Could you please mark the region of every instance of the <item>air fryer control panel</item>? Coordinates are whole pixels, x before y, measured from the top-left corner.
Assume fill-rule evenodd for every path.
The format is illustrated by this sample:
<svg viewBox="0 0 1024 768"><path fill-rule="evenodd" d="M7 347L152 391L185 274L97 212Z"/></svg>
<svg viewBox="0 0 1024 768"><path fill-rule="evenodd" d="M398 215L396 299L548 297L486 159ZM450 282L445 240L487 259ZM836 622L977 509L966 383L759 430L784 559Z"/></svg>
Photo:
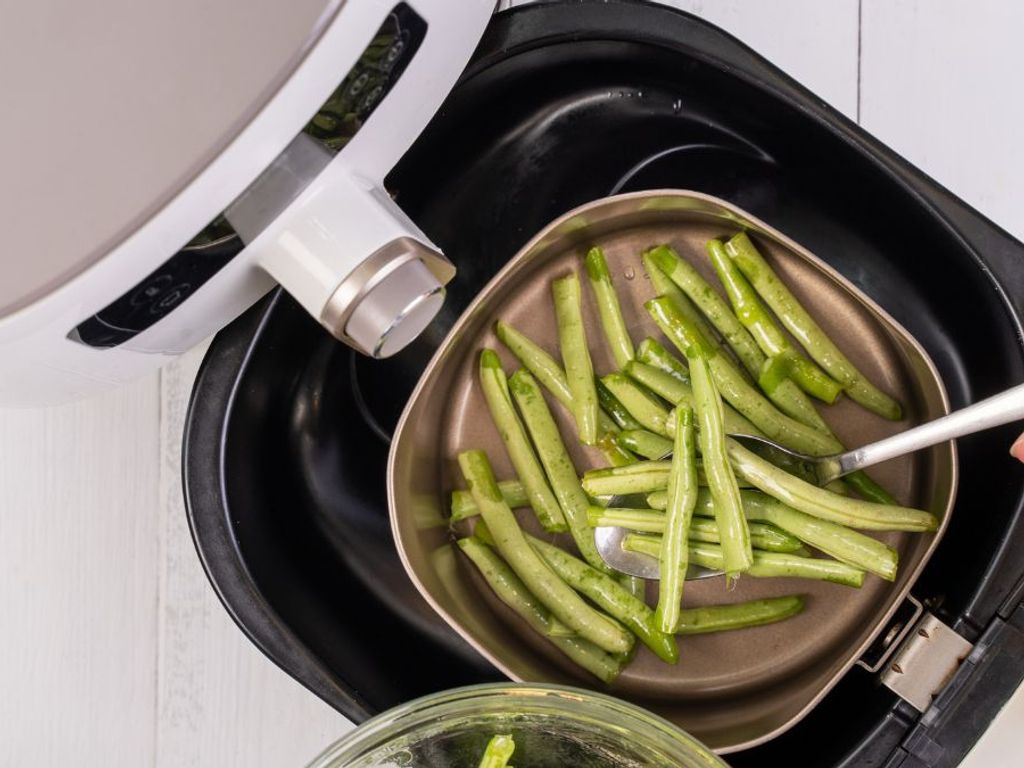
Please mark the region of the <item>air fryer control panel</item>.
<svg viewBox="0 0 1024 768"><path fill-rule="evenodd" d="M68 333L68 338L94 348L112 348L124 343L166 317L243 250L245 244L225 221L223 214L219 214L192 241L124 294L79 324ZM303 130L333 154L339 152L357 133L397 82L418 49L426 34L427 22L403 2L394 7L353 67Z"/></svg>

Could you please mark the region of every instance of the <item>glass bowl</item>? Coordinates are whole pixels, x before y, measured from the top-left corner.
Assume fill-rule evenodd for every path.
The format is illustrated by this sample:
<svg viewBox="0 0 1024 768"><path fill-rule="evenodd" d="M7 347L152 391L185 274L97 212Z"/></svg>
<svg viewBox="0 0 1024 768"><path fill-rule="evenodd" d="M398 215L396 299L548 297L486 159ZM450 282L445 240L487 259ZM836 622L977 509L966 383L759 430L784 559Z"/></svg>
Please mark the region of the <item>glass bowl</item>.
<svg viewBox="0 0 1024 768"><path fill-rule="evenodd" d="M701 743L662 718L613 697L565 686L500 683L458 688L422 697L378 715L346 735L313 761L309 768L476 768L490 738L497 733L511 733L517 747L510 763L518 768L565 768L570 765L591 768L727 768L726 764Z"/></svg>

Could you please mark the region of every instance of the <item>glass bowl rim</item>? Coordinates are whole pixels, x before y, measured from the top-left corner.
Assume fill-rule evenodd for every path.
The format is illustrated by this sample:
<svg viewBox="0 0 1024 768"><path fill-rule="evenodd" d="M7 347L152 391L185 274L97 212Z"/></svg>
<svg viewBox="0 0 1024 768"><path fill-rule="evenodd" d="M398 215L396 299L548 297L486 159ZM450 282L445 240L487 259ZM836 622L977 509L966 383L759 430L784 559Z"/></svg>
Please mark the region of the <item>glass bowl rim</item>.
<svg viewBox="0 0 1024 768"><path fill-rule="evenodd" d="M726 764L709 748L669 721L641 707L610 695L569 686L541 683L498 682L465 686L428 694L398 705L375 716L355 727L328 747L309 764L307 768L332 768L347 764L338 761L356 759L386 745L391 734L396 731L406 731L451 715L473 713L475 703L501 698L507 700L518 698L534 703L542 703L551 708L553 715L572 716L569 712L559 709L560 702L571 702L575 706L617 717L616 724L635 731L642 728L648 741L676 758L683 756L698 760L709 768L728 768Z"/></svg>

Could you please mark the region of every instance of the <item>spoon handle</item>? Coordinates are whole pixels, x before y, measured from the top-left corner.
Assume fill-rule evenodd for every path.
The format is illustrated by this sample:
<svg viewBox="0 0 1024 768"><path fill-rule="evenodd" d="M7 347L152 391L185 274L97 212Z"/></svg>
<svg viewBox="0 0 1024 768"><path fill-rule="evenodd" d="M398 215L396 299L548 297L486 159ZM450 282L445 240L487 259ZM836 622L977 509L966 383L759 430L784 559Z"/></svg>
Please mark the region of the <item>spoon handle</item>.
<svg viewBox="0 0 1024 768"><path fill-rule="evenodd" d="M953 413L896 435L850 451L838 457L842 474L866 467L949 440L1019 420L1024 419L1024 383Z"/></svg>

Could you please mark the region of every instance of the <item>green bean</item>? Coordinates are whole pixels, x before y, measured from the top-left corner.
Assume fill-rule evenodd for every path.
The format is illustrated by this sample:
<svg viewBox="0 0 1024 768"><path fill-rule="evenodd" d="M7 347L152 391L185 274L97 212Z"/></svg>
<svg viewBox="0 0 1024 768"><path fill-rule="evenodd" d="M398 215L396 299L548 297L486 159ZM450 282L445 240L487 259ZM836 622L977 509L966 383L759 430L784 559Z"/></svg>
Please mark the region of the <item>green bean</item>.
<svg viewBox="0 0 1024 768"><path fill-rule="evenodd" d="M660 299L654 299L645 304L657 324L684 354L691 347L703 353L712 371L716 385L726 400L770 439L794 450L812 455L828 455L842 451L838 441L781 413L758 392L745 381L742 376L724 356L714 352L696 330L671 304Z"/></svg>
<svg viewBox="0 0 1024 768"><path fill-rule="evenodd" d="M649 252L642 254L642 260L645 270L650 278L656 295L670 297L679 310L695 324L707 338L711 344L718 348L718 342L716 332L701 313L686 295L656 264Z"/></svg>
<svg viewBox="0 0 1024 768"><path fill-rule="evenodd" d="M727 439L727 451L735 472L756 487L801 512L854 528L878 530L933 531L939 526L935 515L925 511L892 505L885 505L838 495L804 481L776 467L745 448L734 440Z"/></svg>
<svg viewBox="0 0 1024 768"><path fill-rule="evenodd" d="M740 491L747 520L770 523L809 545L836 559L875 574L892 582L897 574L898 555L896 550L880 541L834 522L821 519L793 509L781 501L757 491ZM713 514L713 503L709 495L702 495L698 500L696 514Z"/></svg>
<svg viewBox="0 0 1024 768"><path fill-rule="evenodd" d="M611 683L618 675L622 667L617 659L594 644L577 636L566 637L551 634L553 624L556 620L551 613L530 591L524 583L496 553L477 539L473 537L458 539L457 544L478 569L498 598L523 619L534 630L544 637L569 658L605 683Z"/></svg>
<svg viewBox="0 0 1024 768"><path fill-rule="evenodd" d="M553 545L529 536L530 543L553 570L568 584L590 600L609 615L621 622L630 630L662 660L674 664L678 659L678 649L671 634L660 631L654 617L654 613L642 599L637 598L612 577L597 571L585 563Z"/></svg>
<svg viewBox="0 0 1024 768"><path fill-rule="evenodd" d="M595 384L593 367L588 348L585 326L582 315L580 285L578 276L575 272L552 281L552 290L561 350L566 377L572 397L572 408L581 441L589 446L595 444L599 436L597 423L599 410Z"/></svg>
<svg viewBox="0 0 1024 768"><path fill-rule="evenodd" d="M663 458L671 452L673 444L671 440L646 430L624 430L615 436L616 442L624 448L644 458L655 460Z"/></svg>
<svg viewBox="0 0 1024 768"><path fill-rule="evenodd" d="M660 511L667 509L667 490L661 490L657 491L653 491L647 494L645 500L649 508ZM455 502L453 493L453 509ZM475 515L475 506L473 513Z"/></svg>
<svg viewBox="0 0 1024 768"><path fill-rule="evenodd" d="M507 323L499 320L494 327L498 338L516 357L522 364L563 406L572 412L572 395L563 369L551 355L526 336Z"/></svg>
<svg viewBox="0 0 1024 768"><path fill-rule="evenodd" d="M551 623L546 633L551 637L572 637L576 636L576 632L571 628L567 626L553 617L552 618Z"/></svg>
<svg viewBox="0 0 1024 768"><path fill-rule="evenodd" d="M898 555L895 549L856 530L800 512L778 500L759 491L741 490L740 494L752 536L756 522L772 524L782 531L836 559L870 572L890 581L894 580L897 571ZM714 518L714 505L710 494L702 488L694 514ZM663 491L648 495L646 501L652 510L663 510L667 503L667 494Z"/></svg>
<svg viewBox="0 0 1024 768"><path fill-rule="evenodd" d="M646 252L666 275L682 289L723 337L747 371L756 379L766 358L750 334L733 314L728 305L707 281L698 273L696 269L669 247L662 244Z"/></svg>
<svg viewBox="0 0 1024 768"><path fill-rule="evenodd" d="M626 495L666 489L671 461L641 461L625 467L604 468L587 471L582 478L582 488L591 497Z"/></svg>
<svg viewBox="0 0 1024 768"><path fill-rule="evenodd" d="M603 507L592 506L587 514L591 527L613 526L643 533L663 534L667 522L665 512L649 509L642 509ZM801 541L795 536L771 524L759 522L750 522L747 516L752 548L756 550L791 553L802 551ZM717 525L713 519L702 517L692 517L687 538L692 542L721 543Z"/></svg>
<svg viewBox="0 0 1024 768"><path fill-rule="evenodd" d="M620 373L613 373L602 377L601 381L643 428L664 436L668 434L666 423L668 418L669 412L655 397L649 394L628 377Z"/></svg>
<svg viewBox="0 0 1024 768"><path fill-rule="evenodd" d="M696 439L694 433L694 414L689 407L681 406L675 411L676 426L672 461L668 482L668 506L665 516L665 527L659 561L660 567L659 598L655 613L657 625L662 632L671 633L677 623L683 591L685 573L688 566L688 554L687 543L692 515L698 492L696 465Z"/></svg>
<svg viewBox="0 0 1024 768"><path fill-rule="evenodd" d="M580 480L586 493L593 497L603 497L663 491L667 488L669 470L671 462L667 460L661 461L637 461L629 466L604 467L587 471ZM697 481L702 485L707 485L702 459L697 459ZM749 487L749 483L737 480L740 487Z"/></svg>
<svg viewBox="0 0 1024 768"><path fill-rule="evenodd" d="M644 601L646 596L646 581L642 578L623 573L620 573L617 578L618 582L632 595L642 601Z"/></svg>
<svg viewBox="0 0 1024 768"><path fill-rule="evenodd" d="M597 551L593 535L586 522L587 511L589 504L553 418L535 379L527 372L521 369L509 379L510 389L532 439L553 491L558 501L577 547L586 561L599 570L609 572L608 568ZM630 469L626 466L616 469Z"/></svg>
<svg viewBox="0 0 1024 768"><path fill-rule="evenodd" d="M497 321L495 328L496 334L500 340L516 357L522 364L569 412L573 414L573 400L564 371L554 358L530 339L510 325L502 321ZM600 434L617 431L617 427L609 415L600 410L598 417L598 430Z"/></svg>
<svg viewBox="0 0 1024 768"><path fill-rule="evenodd" d="M478 510L472 496L471 492L467 490L456 490L452 492L450 523L458 522L472 517L478 514ZM529 496L526 488L519 479L499 481L498 487L504 501L512 509L520 508L529 505Z"/></svg>
<svg viewBox="0 0 1024 768"><path fill-rule="evenodd" d="M618 428L629 430L641 429L642 425L632 415L626 407L612 392L601 379L597 377L595 384L599 403L603 411L610 415Z"/></svg>
<svg viewBox="0 0 1024 768"><path fill-rule="evenodd" d="M892 582L897 572L898 554L895 549L860 532L839 524L803 513L759 491L740 490L744 510L753 538L755 522L771 523L782 531L838 560L875 574ZM709 493L702 489L694 514L714 518L714 505ZM648 494L646 501L651 510L664 510L667 504L667 492L659 491ZM619 523L624 527L631 527L625 523ZM594 519L591 515L591 526Z"/></svg>
<svg viewBox="0 0 1024 768"><path fill-rule="evenodd" d="M514 753L515 745L511 735L495 734L489 741L479 764L477 768L507 768L508 762Z"/></svg>
<svg viewBox="0 0 1024 768"><path fill-rule="evenodd" d="M620 467L635 463L639 460L629 449L619 442L618 438L618 434L609 432L602 436L599 440L597 446L604 455L610 466L615 467Z"/></svg>
<svg viewBox="0 0 1024 768"><path fill-rule="evenodd" d="M685 363L666 349L652 337L646 337L637 348L636 361L665 372L684 384L689 385L689 373Z"/></svg>
<svg viewBox="0 0 1024 768"><path fill-rule="evenodd" d="M862 586L865 572L840 561L805 557L789 553L767 552L754 552L752 564L744 573L756 578L792 577L826 581L858 588ZM693 564L713 570L722 570L726 566L721 546L713 544L695 543L689 546L689 558ZM624 549L656 557L661 547L660 537L642 534L628 534L623 543Z"/></svg>
<svg viewBox="0 0 1024 768"><path fill-rule="evenodd" d="M844 476L845 481L859 494L866 500L889 505L898 505L897 500L883 487L876 482L861 469Z"/></svg>
<svg viewBox="0 0 1024 768"><path fill-rule="evenodd" d="M620 368L634 358L634 347L623 318L620 305L603 252L599 247L592 247L585 256L585 264L590 283L595 295L600 318L608 344L616 364Z"/></svg>
<svg viewBox="0 0 1024 768"><path fill-rule="evenodd" d="M736 265L730 258L720 240L714 239L707 242L707 250L729 300L739 321L749 332L766 356L773 361L777 359L785 361L787 375L806 392L829 404L833 403L842 391L839 384L795 349L775 323L768 310L761 302L756 292Z"/></svg>
<svg viewBox="0 0 1024 768"><path fill-rule="evenodd" d="M686 405L693 408L693 395L691 385L682 382L667 372L640 362L633 361L626 366L625 372L632 378L656 394L674 405ZM745 434L759 436L763 434L753 424L727 404L723 404L726 431L730 434ZM670 417L668 425L670 434L672 421Z"/></svg>
<svg viewBox="0 0 1024 768"><path fill-rule="evenodd" d="M792 595L750 601L727 605L714 605L683 609L676 630L677 634L689 635L733 630L778 622L801 612L806 604L802 595Z"/></svg>
<svg viewBox="0 0 1024 768"><path fill-rule="evenodd" d="M763 258L747 235L741 232L729 240L726 246L727 253L791 334L801 343L812 359L834 379L839 382L850 397L868 409L888 419L897 420L902 416L900 404L875 386L851 363L807 312Z"/></svg>
<svg viewBox="0 0 1024 768"><path fill-rule="evenodd" d="M723 410L720 396L714 382L707 358L699 348L691 347L687 355L694 393L695 411L699 428L698 438L699 446L710 491L715 503L715 518L719 531L727 576L732 577L749 567L753 562L748 529L736 481L726 453ZM669 510L673 504L673 491L669 487Z"/></svg>
<svg viewBox="0 0 1024 768"><path fill-rule="evenodd" d="M633 637L619 625L584 602L531 548L513 513L503 501L486 454L481 450L461 452L458 457L459 464L482 517L494 538L498 551L531 592L546 606L557 619L576 631L580 636L613 653L629 651Z"/></svg>
<svg viewBox="0 0 1024 768"><path fill-rule="evenodd" d="M513 406L506 377L497 354L493 350L483 349L479 361L479 378L493 420L503 441L516 473L526 488L531 506L542 526L548 531L559 532L567 530L566 522L558 503L549 485L543 469L531 445L525 429Z"/></svg>
<svg viewBox="0 0 1024 768"><path fill-rule="evenodd" d="M801 390L790 378L782 378L773 386L765 387L761 382L761 376L758 380L759 387L773 404L784 414L798 422L831 436L831 431L808 395ZM765 366L766 370L772 365L772 361L766 361Z"/></svg>

